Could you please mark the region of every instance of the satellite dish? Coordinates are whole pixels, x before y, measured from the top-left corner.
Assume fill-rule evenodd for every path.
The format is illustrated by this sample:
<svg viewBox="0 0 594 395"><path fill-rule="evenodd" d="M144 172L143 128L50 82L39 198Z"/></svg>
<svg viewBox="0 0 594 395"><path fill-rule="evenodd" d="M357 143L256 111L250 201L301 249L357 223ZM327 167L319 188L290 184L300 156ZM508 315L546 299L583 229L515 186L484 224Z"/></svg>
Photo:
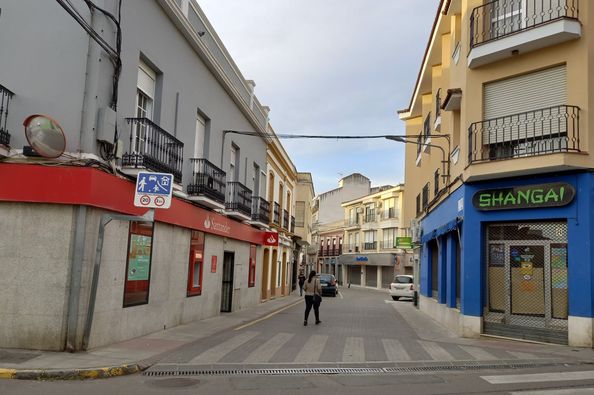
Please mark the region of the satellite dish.
<svg viewBox="0 0 594 395"><path fill-rule="evenodd" d="M32 148L40 155L47 158L56 158L63 154L66 147L66 141L64 131L57 121L48 116L36 114L28 117L24 120L25 133L27 140Z"/></svg>

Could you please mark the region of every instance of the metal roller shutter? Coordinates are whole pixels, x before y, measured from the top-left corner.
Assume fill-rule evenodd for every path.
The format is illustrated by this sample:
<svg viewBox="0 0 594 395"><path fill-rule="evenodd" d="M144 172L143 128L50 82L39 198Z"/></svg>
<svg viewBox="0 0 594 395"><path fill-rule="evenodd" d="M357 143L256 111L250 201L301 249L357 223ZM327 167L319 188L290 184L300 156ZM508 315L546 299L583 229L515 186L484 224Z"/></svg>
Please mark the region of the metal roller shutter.
<svg viewBox="0 0 594 395"><path fill-rule="evenodd" d="M350 284L359 285L361 284L361 266L351 265L349 266L348 267L348 281Z"/></svg>
<svg viewBox="0 0 594 395"><path fill-rule="evenodd" d="M566 104L566 65L556 67L487 84L484 87L484 119L491 119L533 110Z"/></svg>
<svg viewBox="0 0 594 395"><path fill-rule="evenodd" d="M377 287L377 266L366 266L366 286L373 287Z"/></svg>
<svg viewBox="0 0 594 395"><path fill-rule="evenodd" d="M382 269L382 288L389 288L392 281L393 281L394 275L394 271L393 267L389 266L383 266Z"/></svg>

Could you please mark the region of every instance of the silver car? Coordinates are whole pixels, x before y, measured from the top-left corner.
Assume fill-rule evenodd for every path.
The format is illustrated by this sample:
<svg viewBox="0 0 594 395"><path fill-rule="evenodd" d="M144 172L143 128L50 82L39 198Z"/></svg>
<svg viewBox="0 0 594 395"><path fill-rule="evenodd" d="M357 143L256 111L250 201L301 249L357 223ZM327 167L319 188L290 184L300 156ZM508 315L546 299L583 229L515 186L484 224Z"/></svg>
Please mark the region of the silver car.
<svg viewBox="0 0 594 395"><path fill-rule="evenodd" d="M396 275L393 282L390 284L389 293L393 300L397 301L401 297L413 298L415 290L414 285L414 281L413 276L409 275Z"/></svg>

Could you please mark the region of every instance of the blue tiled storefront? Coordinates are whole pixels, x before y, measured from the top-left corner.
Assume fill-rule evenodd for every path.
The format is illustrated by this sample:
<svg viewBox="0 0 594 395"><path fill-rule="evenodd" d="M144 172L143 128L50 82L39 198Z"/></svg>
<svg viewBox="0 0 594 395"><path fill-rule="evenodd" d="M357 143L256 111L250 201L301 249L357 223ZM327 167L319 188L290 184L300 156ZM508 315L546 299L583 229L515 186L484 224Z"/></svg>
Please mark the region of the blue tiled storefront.
<svg viewBox="0 0 594 395"><path fill-rule="evenodd" d="M460 316L460 326L466 318L477 323L472 331L487 332L499 326L515 337L543 336L546 341L592 346L592 318L594 314L594 272L593 267L594 253L592 240L594 223L594 177L592 173L581 172L463 184L422 219L420 282L422 301L433 309L449 309ZM539 196L532 208L513 208L488 210L473 202L473 196L479 192L524 187L540 190L552 185L564 185L569 192L576 191L573 200L554 207L541 207ZM552 191L548 199L555 204L555 197ZM548 333L557 334L549 339ZM534 324L540 328L530 327Z"/></svg>

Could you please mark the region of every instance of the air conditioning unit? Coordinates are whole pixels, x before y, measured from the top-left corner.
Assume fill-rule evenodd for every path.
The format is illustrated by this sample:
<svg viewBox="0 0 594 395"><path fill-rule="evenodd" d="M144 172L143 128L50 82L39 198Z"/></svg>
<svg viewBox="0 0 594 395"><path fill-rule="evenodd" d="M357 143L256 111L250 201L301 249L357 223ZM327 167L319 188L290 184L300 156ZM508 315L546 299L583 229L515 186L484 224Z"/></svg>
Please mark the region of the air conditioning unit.
<svg viewBox="0 0 594 395"><path fill-rule="evenodd" d="M421 235L421 228L420 223L419 221L415 219L411 219L411 224L410 228L411 228L412 243L420 243Z"/></svg>

